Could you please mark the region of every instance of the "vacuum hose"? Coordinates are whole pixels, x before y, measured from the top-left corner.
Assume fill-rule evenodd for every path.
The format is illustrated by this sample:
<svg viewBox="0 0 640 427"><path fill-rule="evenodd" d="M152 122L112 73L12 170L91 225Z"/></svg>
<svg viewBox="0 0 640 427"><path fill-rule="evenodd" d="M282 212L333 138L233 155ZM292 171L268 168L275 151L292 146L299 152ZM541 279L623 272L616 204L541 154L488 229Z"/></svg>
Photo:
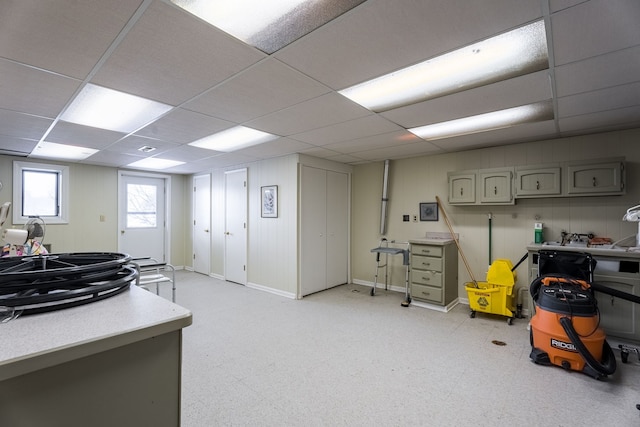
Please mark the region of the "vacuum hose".
<svg viewBox="0 0 640 427"><path fill-rule="evenodd" d="M604 376L613 374L616 370L617 365L616 364L615 356L611 357L612 353L612 349L611 348L606 340L603 343L603 364L597 361L591 354L580 338L574 328L570 318L566 317L560 318L560 322L565 332L579 353L583 358L589 367Z"/></svg>

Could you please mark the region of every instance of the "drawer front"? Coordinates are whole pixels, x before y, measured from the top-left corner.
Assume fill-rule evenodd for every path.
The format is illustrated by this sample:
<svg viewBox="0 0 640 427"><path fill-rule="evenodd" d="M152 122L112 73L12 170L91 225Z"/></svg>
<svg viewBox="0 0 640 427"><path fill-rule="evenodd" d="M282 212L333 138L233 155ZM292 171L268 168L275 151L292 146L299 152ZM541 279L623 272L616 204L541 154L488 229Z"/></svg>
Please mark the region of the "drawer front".
<svg viewBox="0 0 640 427"><path fill-rule="evenodd" d="M443 262L442 258L431 257L427 256L413 256L411 260L411 264L413 269L424 270L442 271L442 266Z"/></svg>
<svg viewBox="0 0 640 427"><path fill-rule="evenodd" d="M420 285L413 283L411 289L411 297L417 299L429 301L437 303L442 303L442 288L435 288L433 287Z"/></svg>
<svg viewBox="0 0 640 427"><path fill-rule="evenodd" d="M421 285L427 285L435 287L442 287L443 280L442 279L442 273L428 270L424 271L420 270L412 270L412 282Z"/></svg>
<svg viewBox="0 0 640 427"><path fill-rule="evenodd" d="M443 251L443 247L441 246L414 245L413 245L411 250L414 255L422 255L438 257L442 257Z"/></svg>

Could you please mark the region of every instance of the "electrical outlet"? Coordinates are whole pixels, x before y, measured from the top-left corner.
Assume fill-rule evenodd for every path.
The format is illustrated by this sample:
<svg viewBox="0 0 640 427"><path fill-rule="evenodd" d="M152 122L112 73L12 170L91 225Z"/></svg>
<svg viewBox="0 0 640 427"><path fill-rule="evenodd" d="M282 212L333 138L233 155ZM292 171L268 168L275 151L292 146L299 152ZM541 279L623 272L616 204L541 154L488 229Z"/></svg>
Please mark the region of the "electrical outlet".
<svg viewBox="0 0 640 427"><path fill-rule="evenodd" d="M410 215L403 215L403 222L409 222L410 220Z"/></svg>
<svg viewBox="0 0 640 427"><path fill-rule="evenodd" d="M413 222L417 222L417 215L413 215Z"/></svg>

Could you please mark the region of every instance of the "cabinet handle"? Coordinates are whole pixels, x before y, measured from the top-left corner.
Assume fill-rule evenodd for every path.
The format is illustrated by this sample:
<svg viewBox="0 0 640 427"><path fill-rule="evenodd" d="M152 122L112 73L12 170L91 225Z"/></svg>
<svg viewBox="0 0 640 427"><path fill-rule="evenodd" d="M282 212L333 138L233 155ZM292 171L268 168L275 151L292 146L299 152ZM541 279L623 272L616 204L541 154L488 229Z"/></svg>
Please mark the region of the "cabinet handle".
<svg viewBox="0 0 640 427"><path fill-rule="evenodd" d="M593 187L596 187L597 186L596 177L593 177L592 179L593 185Z"/></svg>
<svg viewBox="0 0 640 427"><path fill-rule="evenodd" d="M429 296L431 294L428 292L421 291L421 294Z"/></svg>
<svg viewBox="0 0 640 427"><path fill-rule="evenodd" d="M460 194L462 197L463 193L463 189L461 186L460 190Z"/></svg>
<svg viewBox="0 0 640 427"><path fill-rule="evenodd" d="M540 185L539 181L536 181L536 189L538 190L540 189Z"/></svg>
<svg viewBox="0 0 640 427"><path fill-rule="evenodd" d="M497 186L494 186L494 195L497 195Z"/></svg>

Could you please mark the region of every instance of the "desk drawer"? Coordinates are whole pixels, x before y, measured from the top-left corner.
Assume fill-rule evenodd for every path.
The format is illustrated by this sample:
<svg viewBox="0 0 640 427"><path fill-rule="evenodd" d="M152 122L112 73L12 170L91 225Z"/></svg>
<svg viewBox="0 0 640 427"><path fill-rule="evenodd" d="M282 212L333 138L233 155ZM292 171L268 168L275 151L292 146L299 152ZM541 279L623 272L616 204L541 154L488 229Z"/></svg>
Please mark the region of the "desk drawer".
<svg viewBox="0 0 640 427"><path fill-rule="evenodd" d="M443 262L442 258L439 258L427 256L421 256L413 255L411 261L412 269L425 270L442 271L442 266Z"/></svg>
<svg viewBox="0 0 640 427"><path fill-rule="evenodd" d="M425 300L437 303L442 303L442 288L437 288L429 286L425 286L412 283L411 288L411 297L416 299Z"/></svg>
<svg viewBox="0 0 640 427"><path fill-rule="evenodd" d="M416 255L424 255L429 256L442 257L443 251L443 247L441 246L414 245L413 245L412 248L412 253Z"/></svg>
<svg viewBox="0 0 640 427"><path fill-rule="evenodd" d="M413 270L411 278L412 282L417 284L426 285L437 287L442 287L443 280L442 273L428 270L424 271L418 270Z"/></svg>

